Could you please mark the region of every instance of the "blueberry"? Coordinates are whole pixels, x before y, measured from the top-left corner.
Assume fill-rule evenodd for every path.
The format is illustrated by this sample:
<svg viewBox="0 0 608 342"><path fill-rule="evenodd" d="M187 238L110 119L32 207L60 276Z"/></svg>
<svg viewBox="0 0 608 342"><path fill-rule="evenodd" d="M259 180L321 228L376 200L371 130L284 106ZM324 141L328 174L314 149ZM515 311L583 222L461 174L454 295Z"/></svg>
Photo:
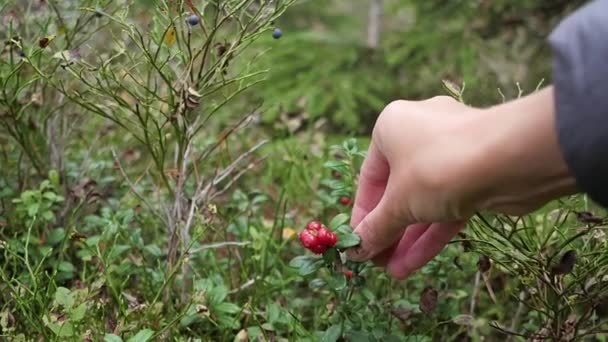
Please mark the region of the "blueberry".
<svg viewBox="0 0 608 342"><path fill-rule="evenodd" d="M272 33L272 37L275 39L280 39L282 37L283 33L281 29L277 28L275 28Z"/></svg>
<svg viewBox="0 0 608 342"><path fill-rule="evenodd" d="M192 15L188 16L186 20L189 25L194 26L198 25L200 22L200 17L194 14Z"/></svg>

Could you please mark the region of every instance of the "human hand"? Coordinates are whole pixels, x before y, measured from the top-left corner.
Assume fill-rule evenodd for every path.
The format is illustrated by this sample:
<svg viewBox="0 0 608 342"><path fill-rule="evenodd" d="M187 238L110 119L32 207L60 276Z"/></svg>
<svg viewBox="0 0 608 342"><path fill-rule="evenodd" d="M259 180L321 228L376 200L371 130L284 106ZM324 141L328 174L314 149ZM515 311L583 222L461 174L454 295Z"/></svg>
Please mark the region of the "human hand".
<svg viewBox="0 0 608 342"><path fill-rule="evenodd" d="M466 106L448 97L437 97L424 101L396 101L387 106L377 120L368 154L362 168L351 223L362 240L360 247L348 252L349 259L360 261L372 259L378 264L386 267L390 274L397 278L404 278L433 258L463 227L469 216L480 210L488 209L508 214L521 214L529 212L551 199L575 191L575 185L561 156L554 130L553 90L549 88L535 94L510 103L488 109L478 109Z"/></svg>

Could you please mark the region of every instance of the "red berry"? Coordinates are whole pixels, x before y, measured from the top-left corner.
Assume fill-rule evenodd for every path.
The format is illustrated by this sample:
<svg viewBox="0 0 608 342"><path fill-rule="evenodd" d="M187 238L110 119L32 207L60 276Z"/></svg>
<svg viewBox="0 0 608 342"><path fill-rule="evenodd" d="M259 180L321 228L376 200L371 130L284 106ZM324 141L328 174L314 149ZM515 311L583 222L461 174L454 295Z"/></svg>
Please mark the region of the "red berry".
<svg viewBox="0 0 608 342"><path fill-rule="evenodd" d="M353 271L352 271L348 269L344 269L344 271L343 272L347 280L350 280L353 276Z"/></svg>
<svg viewBox="0 0 608 342"><path fill-rule="evenodd" d="M342 177L341 173L335 170L333 171L332 172L332 177L336 179L340 179Z"/></svg>
<svg viewBox="0 0 608 342"><path fill-rule="evenodd" d="M323 227L318 231L317 238L318 242L323 245L330 247L332 247L336 244L337 240L337 235L325 227Z"/></svg>
<svg viewBox="0 0 608 342"><path fill-rule="evenodd" d="M316 244L318 245L315 245L310 248L309 248L313 253L318 254L322 254L326 251L328 247L324 245L320 244Z"/></svg>
<svg viewBox="0 0 608 342"><path fill-rule="evenodd" d="M351 198L349 197L344 196L339 199L339 201L342 205L347 206L351 203Z"/></svg>
<svg viewBox="0 0 608 342"><path fill-rule="evenodd" d="M301 232L300 231L299 238L301 242L304 247L310 249L314 246L315 246L319 245L318 238L312 231L308 230L305 230Z"/></svg>
<svg viewBox="0 0 608 342"><path fill-rule="evenodd" d="M308 230L316 231L320 230L323 226L321 222L317 221L312 221L310 222L309 222L306 228Z"/></svg>

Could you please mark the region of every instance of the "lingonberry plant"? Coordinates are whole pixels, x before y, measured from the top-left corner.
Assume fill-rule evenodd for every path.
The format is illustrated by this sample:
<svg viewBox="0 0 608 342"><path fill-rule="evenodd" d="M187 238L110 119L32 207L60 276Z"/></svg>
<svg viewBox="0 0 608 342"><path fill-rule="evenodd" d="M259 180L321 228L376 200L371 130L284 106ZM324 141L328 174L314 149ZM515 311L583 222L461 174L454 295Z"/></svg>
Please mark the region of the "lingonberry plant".
<svg viewBox="0 0 608 342"><path fill-rule="evenodd" d="M363 318L357 310L368 300L370 294L357 291L365 282L364 272L372 265L368 263L357 263L346 259L344 253L346 249L357 246L360 242L359 236L354 233L348 223L350 219L350 210L345 206L349 204L356 181L356 171L365 154L359 150L356 141L351 139L333 148L335 159L324 164L331 176L322 183L330 189L329 193L321 195L326 203L342 212L333 217L327 226L323 223L315 220L308 223L298 236L303 246L315 255L300 255L291 260L290 265L298 270L299 274L305 277L311 281L311 287L315 283L318 273L325 273L324 282L325 286L332 291L335 297L335 306L328 325L322 335L322 339L328 341L335 341L343 337L356 338L371 337L371 327L363 322ZM349 203L344 203L346 197Z"/></svg>

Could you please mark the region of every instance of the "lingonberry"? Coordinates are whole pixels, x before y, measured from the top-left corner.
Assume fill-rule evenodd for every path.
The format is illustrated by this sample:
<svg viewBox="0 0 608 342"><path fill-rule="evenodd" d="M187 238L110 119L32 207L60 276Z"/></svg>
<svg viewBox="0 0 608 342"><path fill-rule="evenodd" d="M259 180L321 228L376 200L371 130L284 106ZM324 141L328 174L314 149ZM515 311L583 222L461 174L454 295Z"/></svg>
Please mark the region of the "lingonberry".
<svg viewBox="0 0 608 342"><path fill-rule="evenodd" d="M318 221L312 221L308 223L306 227L307 230L312 230L317 231L323 227L322 223Z"/></svg>
<svg viewBox="0 0 608 342"><path fill-rule="evenodd" d="M313 233L313 232L309 230L305 230L301 232L300 231L299 238L303 246L309 249L310 249L315 246L319 245L318 236Z"/></svg>
<svg viewBox="0 0 608 342"><path fill-rule="evenodd" d="M320 244L316 244L318 245L315 245L310 248L309 248L313 253L318 254L322 254L327 250L328 246Z"/></svg>
<svg viewBox="0 0 608 342"><path fill-rule="evenodd" d="M200 17L197 15L193 14L193 15L188 16L186 20L189 25L191 26L195 26L199 24L200 22Z"/></svg>
<svg viewBox="0 0 608 342"><path fill-rule="evenodd" d="M350 205L351 201L351 198L346 196L339 198L340 205L341 204L345 206L346 206Z"/></svg>
<svg viewBox="0 0 608 342"><path fill-rule="evenodd" d="M275 39L280 39L282 37L283 33L281 29L277 28L275 28L272 33L272 37Z"/></svg>
<svg viewBox="0 0 608 342"><path fill-rule="evenodd" d="M353 276L353 271L352 271L348 269L344 269L344 271L343 272L347 280L350 280Z"/></svg>
<svg viewBox="0 0 608 342"><path fill-rule="evenodd" d="M319 243L329 247L333 247L336 243L337 241L337 237L335 233L324 227L323 227L318 231L317 235L317 239Z"/></svg>

